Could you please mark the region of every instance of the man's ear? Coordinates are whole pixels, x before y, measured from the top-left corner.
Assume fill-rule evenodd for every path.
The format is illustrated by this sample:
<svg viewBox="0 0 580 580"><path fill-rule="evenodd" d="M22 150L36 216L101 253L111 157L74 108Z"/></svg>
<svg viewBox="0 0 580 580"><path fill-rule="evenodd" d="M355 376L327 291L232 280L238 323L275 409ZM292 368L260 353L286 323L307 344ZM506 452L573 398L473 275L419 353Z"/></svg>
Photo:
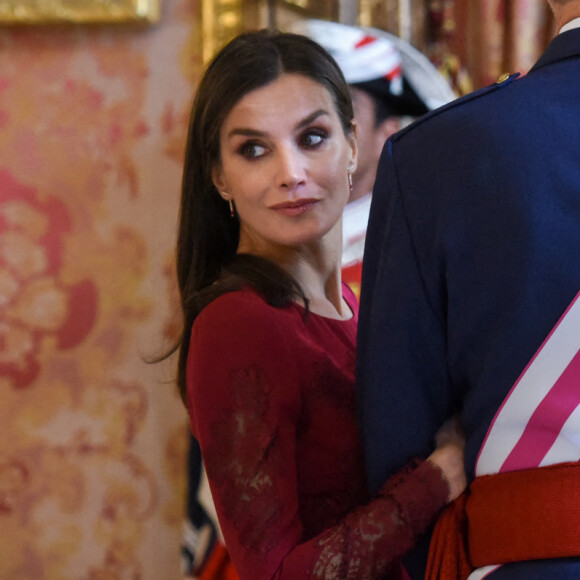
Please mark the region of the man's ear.
<svg viewBox="0 0 580 580"><path fill-rule="evenodd" d="M381 122L376 128L376 130L378 137L383 143L393 134L398 131L401 127L401 123L399 118L395 117L388 117Z"/></svg>

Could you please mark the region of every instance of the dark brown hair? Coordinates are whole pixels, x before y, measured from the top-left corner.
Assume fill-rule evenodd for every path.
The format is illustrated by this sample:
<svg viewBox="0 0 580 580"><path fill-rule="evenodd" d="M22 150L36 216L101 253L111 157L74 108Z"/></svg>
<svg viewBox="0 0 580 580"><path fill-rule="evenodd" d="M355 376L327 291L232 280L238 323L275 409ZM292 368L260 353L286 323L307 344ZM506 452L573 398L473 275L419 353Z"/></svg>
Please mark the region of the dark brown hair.
<svg viewBox="0 0 580 580"><path fill-rule="evenodd" d="M222 294L249 285L271 305L282 306L295 297L300 297L307 303L306 298L298 284L277 265L257 256L236 254L239 238L239 222L237 217L231 218L228 203L221 198L212 182L212 171L220 161L220 130L227 115L241 98L251 91L271 83L284 73L301 74L314 80L327 89L331 95L345 134L352 133L353 110L348 87L338 66L329 54L315 42L301 35L264 30L242 34L225 46L210 63L198 87L191 115L185 161L177 245L177 275L183 314L183 335L174 350L179 350L178 385L184 401L186 364L193 322L204 306Z"/></svg>

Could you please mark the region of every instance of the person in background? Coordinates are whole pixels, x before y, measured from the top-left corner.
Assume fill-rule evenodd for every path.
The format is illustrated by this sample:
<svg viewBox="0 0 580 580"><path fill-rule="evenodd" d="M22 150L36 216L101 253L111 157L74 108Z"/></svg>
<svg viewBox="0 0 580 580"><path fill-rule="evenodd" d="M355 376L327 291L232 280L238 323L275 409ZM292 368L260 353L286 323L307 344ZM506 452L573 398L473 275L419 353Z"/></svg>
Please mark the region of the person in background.
<svg viewBox="0 0 580 580"><path fill-rule="evenodd" d="M358 130L359 163L353 177L353 189L343 215L343 280L360 296L361 269L366 231L371 202L371 194L380 155L386 139L416 118L454 99L455 95L448 83L429 60L409 43L393 35L378 29L351 26L338 23L314 19L296 21L292 26L292 31L306 35L324 47L333 57L340 67L350 88Z"/></svg>
<svg viewBox="0 0 580 580"><path fill-rule="evenodd" d="M177 249L177 271L185 328L179 345L179 386L189 412L192 431L199 443L219 521L234 566L241 580L329 578L406 579L399 557L414 543L448 502L464 490L462 439L447 427L435 439L425 461L414 459L371 498L368 494L354 404L355 348L358 310L356 298L341 279L341 219L357 160L356 130L349 90L336 63L324 49L304 36L265 31L243 34L229 43L211 62L196 92L186 152Z"/></svg>
<svg viewBox="0 0 580 580"><path fill-rule="evenodd" d="M428 452L437 426L459 409L466 438L466 464L471 490L440 521L433 536L428 578L559 579L580 578L580 387L580 42L580 0L550 0L559 32L533 68L524 77L505 75L496 83L427 115L388 140L381 158L374 190L364 259L358 349L358 400L370 486L375 491L411 457ZM425 578L425 554L415 550L405 561L414 578Z"/></svg>

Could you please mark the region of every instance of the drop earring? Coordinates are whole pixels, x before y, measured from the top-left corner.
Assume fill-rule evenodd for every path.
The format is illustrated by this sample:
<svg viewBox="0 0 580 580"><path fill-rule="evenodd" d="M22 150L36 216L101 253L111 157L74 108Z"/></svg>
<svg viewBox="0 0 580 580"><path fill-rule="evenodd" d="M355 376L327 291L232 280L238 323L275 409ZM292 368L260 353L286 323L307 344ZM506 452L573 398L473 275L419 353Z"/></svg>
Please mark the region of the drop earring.
<svg viewBox="0 0 580 580"><path fill-rule="evenodd" d="M352 194L353 191L353 187L352 174L349 172L347 172L349 185L349 189Z"/></svg>
<svg viewBox="0 0 580 580"><path fill-rule="evenodd" d="M230 217L233 218L235 217L235 207L232 200L231 196L227 193L223 191L219 191L220 194L223 199L228 202L230 211Z"/></svg>

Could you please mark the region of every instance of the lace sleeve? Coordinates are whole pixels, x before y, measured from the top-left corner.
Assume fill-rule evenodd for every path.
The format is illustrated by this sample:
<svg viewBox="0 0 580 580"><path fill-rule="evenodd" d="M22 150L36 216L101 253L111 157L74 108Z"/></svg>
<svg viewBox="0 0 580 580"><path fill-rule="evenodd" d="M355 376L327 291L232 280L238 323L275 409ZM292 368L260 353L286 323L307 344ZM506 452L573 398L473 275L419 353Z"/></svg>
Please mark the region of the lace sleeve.
<svg viewBox="0 0 580 580"><path fill-rule="evenodd" d="M439 469L431 463L415 461L404 470L387 481L375 499L348 514L341 522L305 544L296 547L293 553L288 556L283 564L280 579L303 578L326 580L372 580L388 578L391 571L394 579L399 577L398 559L414 546L420 535L424 533L447 502L448 487Z"/></svg>
<svg viewBox="0 0 580 580"><path fill-rule="evenodd" d="M289 328L278 328L275 316L256 316L246 304L243 309L236 302L219 299L205 309L194 325L188 363L188 403L193 431L199 440L214 501L225 540L241 580L352 579L382 579L396 558L410 548L445 502L447 487L437 469L425 463L389 481L376 499L350 513L335 525L313 538L305 539L300 516L297 482L296 441L300 416L301 396L297 365L287 341Z"/></svg>

